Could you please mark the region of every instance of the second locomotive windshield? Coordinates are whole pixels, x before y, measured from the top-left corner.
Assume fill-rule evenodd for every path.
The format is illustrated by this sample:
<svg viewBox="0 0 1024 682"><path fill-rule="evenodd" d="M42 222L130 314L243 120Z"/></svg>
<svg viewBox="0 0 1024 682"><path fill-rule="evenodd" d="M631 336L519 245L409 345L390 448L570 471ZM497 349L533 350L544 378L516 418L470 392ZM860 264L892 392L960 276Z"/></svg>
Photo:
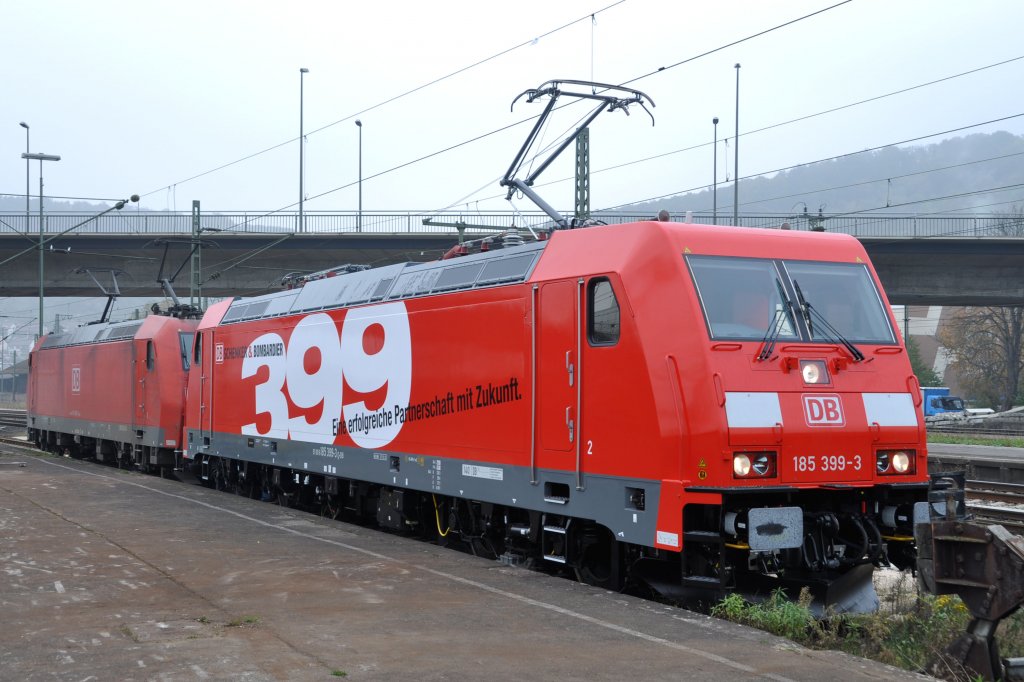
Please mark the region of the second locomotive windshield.
<svg viewBox="0 0 1024 682"><path fill-rule="evenodd" d="M710 335L714 339L757 340L767 337L834 342L839 338L856 343L893 344L895 339L880 296L865 266L861 264L687 255L686 259L694 280Z"/></svg>

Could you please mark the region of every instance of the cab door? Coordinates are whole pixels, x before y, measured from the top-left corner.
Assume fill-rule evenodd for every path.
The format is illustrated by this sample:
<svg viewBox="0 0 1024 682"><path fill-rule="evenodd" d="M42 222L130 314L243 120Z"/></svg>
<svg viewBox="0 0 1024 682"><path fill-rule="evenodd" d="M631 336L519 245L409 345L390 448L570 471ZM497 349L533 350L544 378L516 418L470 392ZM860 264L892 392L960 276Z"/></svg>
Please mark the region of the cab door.
<svg viewBox="0 0 1024 682"><path fill-rule="evenodd" d="M147 422L147 410L146 406L147 396L147 344L152 353L152 342L145 339L133 339L131 343L132 349L131 358L133 379L132 384L132 430L138 436L140 430L144 429Z"/></svg>
<svg viewBox="0 0 1024 682"><path fill-rule="evenodd" d="M540 286L536 312L537 338L537 465L538 469L576 470L576 450L580 422L578 393L580 376L578 343L580 314L577 283L573 280L547 283Z"/></svg>
<svg viewBox="0 0 1024 682"><path fill-rule="evenodd" d="M208 330L204 332L197 333L195 337L192 366L199 371L199 407L198 420L200 447L209 445L212 434L213 378L213 364L214 360L212 331Z"/></svg>

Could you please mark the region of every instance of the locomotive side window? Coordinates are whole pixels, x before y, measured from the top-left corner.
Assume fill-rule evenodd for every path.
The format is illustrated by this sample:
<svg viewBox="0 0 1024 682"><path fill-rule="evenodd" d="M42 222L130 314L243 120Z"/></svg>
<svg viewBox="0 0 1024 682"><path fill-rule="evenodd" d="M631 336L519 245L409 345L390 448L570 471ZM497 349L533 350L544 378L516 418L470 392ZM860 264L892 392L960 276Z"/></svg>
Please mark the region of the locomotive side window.
<svg viewBox="0 0 1024 682"><path fill-rule="evenodd" d="M190 358L194 337L194 333L179 332L180 356L181 354L182 369L186 371L190 370Z"/></svg>
<svg viewBox="0 0 1024 682"><path fill-rule="evenodd" d="M201 349L202 347L202 333L196 333L193 348L193 365L201 367L202 353Z"/></svg>
<svg viewBox="0 0 1024 682"><path fill-rule="evenodd" d="M735 339L754 340L763 338L774 330L778 339L797 339L797 327L793 320L791 307L785 303L783 283L774 262L765 259L700 256L688 256L687 260L696 286L711 337L715 339Z"/></svg>
<svg viewBox="0 0 1024 682"><path fill-rule="evenodd" d="M610 281L605 278L591 280L588 287L588 340L591 345L613 345L618 342L620 334L620 308Z"/></svg>
<svg viewBox="0 0 1024 682"><path fill-rule="evenodd" d="M155 366L155 349L154 344L152 340L148 340L146 348L146 365L147 371L152 371Z"/></svg>

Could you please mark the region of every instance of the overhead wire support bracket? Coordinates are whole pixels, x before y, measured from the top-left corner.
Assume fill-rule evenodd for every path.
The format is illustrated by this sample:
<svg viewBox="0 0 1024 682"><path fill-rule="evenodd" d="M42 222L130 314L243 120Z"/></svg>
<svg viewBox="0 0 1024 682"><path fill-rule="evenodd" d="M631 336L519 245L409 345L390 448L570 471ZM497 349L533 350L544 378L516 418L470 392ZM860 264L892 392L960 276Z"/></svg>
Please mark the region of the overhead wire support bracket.
<svg viewBox="0 0 1024 682"><path fill-rule="evenodd" d="M553 219L560 229L569 228L569 221L532 190L532 186L540 175L590 124L602 111L614 111L620 109L628 115L628 107L632 104L638 104L650 117L654 126L654 118L646 105L656 106L651 98L639 90L608 84L577 80L551 80L519 94L512 102L512 108L524 95L529 103L549 95L549 101L500 182L501 186L509 188L506 198L510 199L517 189L529 198L549 216ZM523 180L516 178L530 150L534 145L542 128L553 109L557 99L563 95L583 99L598 100L599 104L572 133L565 138L538 167ZM562 89L564 85L589 87L591 91L568 91Z"/></svg>

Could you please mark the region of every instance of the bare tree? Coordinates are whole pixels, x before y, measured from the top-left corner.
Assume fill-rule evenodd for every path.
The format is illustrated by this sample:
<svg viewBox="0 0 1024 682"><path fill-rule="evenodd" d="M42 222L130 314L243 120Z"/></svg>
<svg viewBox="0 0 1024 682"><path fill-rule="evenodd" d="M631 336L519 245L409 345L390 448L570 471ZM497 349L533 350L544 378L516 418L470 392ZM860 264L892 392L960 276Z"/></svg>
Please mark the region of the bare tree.
<svg viewBox="0 0 1024 682"><path fill-rule="evenodd" d="M1021 389L1021 379L1024 374L1024 307L967 307L938 334L939 341L952 353L956 372L966 393L983 400L990 406L1003 410L1011 408ZM1000 215L990 229L995 235L1024 237L1024 207L1015 206L1011 210Z"/></svg>
<svg viewBox="0 0 1024 682"><path fill-rule="evenodd" d="M955 370L966 393L981 399L988 405L1001 410L1009 409L1020 392L1021 378L1024 373L1024 307L967 308L944 328L938 338L954 357Z"/></svg>
<svg viewBox="0 0 1024 682"><path fill-rule="evenodd" d="M1024 236L1024 207L1014 205L1009 211L996 213L996 218L994 224L990 227L995 235L1004 236L1019 237Z"/></svg>
<svg viewBox="0 0 1024 682"><path fill-rule="evenodd" d="M1011 408L1021 389L1021 379L1024 374L1024 306L1008 307L969 307L962 310L938 335L939 340L952 354L955 370L966 393L982 400L990 406L1003 410ZM1000 214L988 230L994 235L1018 237L1024 236L1024 207L1015 206L1010 211Z"/></svg>

